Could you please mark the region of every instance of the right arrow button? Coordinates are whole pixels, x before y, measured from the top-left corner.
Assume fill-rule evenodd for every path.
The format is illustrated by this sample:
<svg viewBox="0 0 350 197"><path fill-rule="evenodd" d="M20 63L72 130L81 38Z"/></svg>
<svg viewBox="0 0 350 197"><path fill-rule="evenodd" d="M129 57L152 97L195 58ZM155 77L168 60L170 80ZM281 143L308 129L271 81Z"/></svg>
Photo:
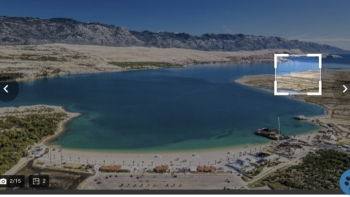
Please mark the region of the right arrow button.
<svg viewBox="0 0 350 197"><path fill-rule="evenodd" d="M344 89L343 93L345 93L347 91L347 87L344 85L343 84Z"/></svg>

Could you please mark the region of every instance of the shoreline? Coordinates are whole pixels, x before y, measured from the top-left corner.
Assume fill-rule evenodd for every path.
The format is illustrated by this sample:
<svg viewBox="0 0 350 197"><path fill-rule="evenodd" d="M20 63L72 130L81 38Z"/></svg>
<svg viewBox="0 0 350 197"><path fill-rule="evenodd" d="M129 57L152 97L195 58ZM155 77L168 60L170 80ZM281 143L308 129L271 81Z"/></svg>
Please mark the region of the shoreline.
<svg viewBox="0 0 350 197"><path fill-rule="evenodd" d="M42 141L41 139L41 143L45 145L46 146L52 147L52 146L51 142L54 141L54 140L65 132L66 132L66 125L75 118L81 115L80 113L75 113L66 111L63 106L60 107L67 113L68 117L64 120L59 123L59 127L55 133L55 134L45 137ZM51 105L47 105L48 108Z"/></svg>
<svg viewBox="0 0 350 197"><path fill-rule="evenodd" d="M275 140L272 140L267 142L261 143L257 143L245 145L237 144L239 145L232 145L224 147L204 148L200 149L196 149L180 150L182 149L176 150L150 150L142 151L138 150L132 151L126 150L106 149L83 149L64 147L57 146L53 144L49 144L46 146L53 147L59 147L63 150L70 151L82 152L101 153L122 154L154 154L183 153L194 153L205 152L216 151L214 152L221 151L228 151L236 149L245 149L254 148L267 145L274 141ZM253 133L252 131L252 135L256 135Z"/></svg>
<svg viewBox="0 0 350 197"><path fill-rule="evenodd" d="M110 150L104 149L100 150L88 149L76 149L72 148L60 147L64 151L73 152L89 153L104 154L127 155L148 155L153 154L151 155L164 154L191 154L195 153L200 154L198 153L223 152L233 152L231 151L239 152L246 151L251 149L252 150L256 148L258 148L271 145L271 143L277 142L277 140L269 140L269 141L262 143L253 144L245 145L234 145L225 147L209 148L200 149L184 150L170 150L148 151L141 152L133 151L127 152L129 151L114 150ZM313 130L308 130L307 132L299 134L295 135L300 137L297 138L302 138L306 137L311 134L316 132L320 129L315 129ZM59 147L59 146L54 145L50 144L47 146L52 147ZM256 135L253 133L252 131L252 135ZM314 124L318 126L318 125L314 123L311 124Z"/></svg>
<svg viewBox="0 0 350 197"><path fill-rule="evenodd" d="M78 71L74 73L63 73L47 76L41 76L29 77L17 78L9 80L6 80L6 82L10 82L14 81L19 82L33 82L38 80L47 79L58 77L65 77L77 75L101 74L113 73L122 72L143 71L159 69L172 68L184 68L192 66L208 65L212 65L216 66L225 65L232 66L250 64L270 63L274 63L271 61L272 62L260 61L256 61L252 63L250 62L243 62L243 63L231 61L219 62L212 61L214 62L201 62L188 64L184 64L179 66L163 67L142 68L116 68L112 70L102 70L86 71L88 70L82 71Z"/></svg>
<svg viewBox="0 0 350 197"><path fill-rule="evenodd" d="M273 88L266 86L258 86L251 84L245 83L248 81L247 76L251 76L252 75L248 75L234 80L234 82L241 85L250 87L256 89L271 93L274 93ZM303 102L309 104L315 105L321 107L324 111L324 115L319 115L307 117L310 118L331 118L328 113L329 113L329 109L322 105L315 103L309 102L303 99L297 97L293 95L289 95L286 97L294 100Z"/></svg>

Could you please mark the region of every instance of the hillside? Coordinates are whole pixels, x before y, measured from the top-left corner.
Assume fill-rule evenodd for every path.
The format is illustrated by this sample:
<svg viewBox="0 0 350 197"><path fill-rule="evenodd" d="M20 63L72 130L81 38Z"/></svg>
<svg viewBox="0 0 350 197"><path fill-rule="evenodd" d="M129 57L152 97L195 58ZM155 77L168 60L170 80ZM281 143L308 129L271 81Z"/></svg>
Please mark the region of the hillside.
<svg viewBox="0 0 350 197"><path fill-rule="evenodd" d="M127 30L126 28L98 23L87 23L65 18L58 18L46 19L23 17L0 17L0 45L31 45L60 43L82 45L98 45L123 47L136 46L166 48L179 48L209 51L251 51L269 49L299 49L304 52L313 53L348 54L350 52L342 49L326 45L322 45L314 43L295 40L288 40L280 37L247 35L239 34L204 34L200 36L196 36L185 33L169 32L156 32L144 31L140 32Z"/></svg>

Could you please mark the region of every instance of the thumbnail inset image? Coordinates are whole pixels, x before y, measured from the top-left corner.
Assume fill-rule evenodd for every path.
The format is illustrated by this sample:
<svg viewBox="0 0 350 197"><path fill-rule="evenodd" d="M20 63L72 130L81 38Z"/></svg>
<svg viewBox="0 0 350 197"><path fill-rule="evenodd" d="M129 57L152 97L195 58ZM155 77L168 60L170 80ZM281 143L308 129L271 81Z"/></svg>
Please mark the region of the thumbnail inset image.
<svg viewBox="0 0 350 197"><path fill-rule="evenodd" d="M297 94L314 95L322 95L321 87L322 89L321 78L321 54L296 55L280 54L275 54L275 92L274 90L275 95L293 95Z"/></svg>

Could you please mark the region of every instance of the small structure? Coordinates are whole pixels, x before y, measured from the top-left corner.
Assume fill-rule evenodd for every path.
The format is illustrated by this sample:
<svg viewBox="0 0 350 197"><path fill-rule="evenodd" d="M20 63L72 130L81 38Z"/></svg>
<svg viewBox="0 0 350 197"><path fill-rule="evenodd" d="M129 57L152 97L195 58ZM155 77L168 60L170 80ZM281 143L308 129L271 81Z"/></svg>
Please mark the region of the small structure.
<svg viewBox="0 0 350 197"><path fill-rule="evenodd" d="M265 159L261 159L257 161L256 164L260 165L264 165L266 161Z"/></svg>
<svg viewBox="0 0 350 197"><path fill-rule="evenodd" d="M244 173L248 173L255 169L255 167L254 166L250 166L245 168L241 171Z"/></svg>
<svg viewBox="0 0 350 197"><path fill-rule="evenodd" d="M153 157L156 158L162 158L162 156L158 154L157 154Z"/></svg>
<svg viewBox="0 0 350 197"><path fill-rule="evenodd" d="M200 158L200 156L196 153L194 153L190 156L192 156L192 158Z"/></svg>
<svg viewBox="0 0 350 197"><path fill-rule="evenodd" d="M194 166L190 166L189 171L192 173L197 172L197 167Z"/></svg>
<svg viewBox="0 0 350 197"><path fill-rule="evenodd" d="M332 140L336 140L337 139L334 135L330 135L330 139Z"/></svg>
<svg viewBox="0 0 350 197"><path fill-rule="evenodd" d="M220 173L224 173L225 172L223 167L219 167L216 172Z"/></svg>
<svg viewBox="0 0 350 197"><path fill-rule="evenodd" d="M276 160L280 157L277 155L271 155L267 157L265 157L265 160L270 161L271 161L271 162Z"/></svg>
<svg viewBox="0 0 350 197"><path fill-rule="evenodd" d="M350 147L349 145L344 145L346 144L342 145L342 147L349 149Z"/></svg>
<svg viewBox="0 0 350 197"><path fill-rule="evenodd" d="M251 157L247 157L246 160L250 163L256 163L257 160L255 158Z"/></svg>
<svg viewBox="0 0 350 197"><path fill-rule="evenodd" d="M226 166L234 169L239 172L241 172L241 171L245 166L245 165L247 162L243 160L239 159L236 159L235 163L233 164L226 164Z"/></svg>
<svg viewBox="0 0 350 197"><path fill-rule="evenodd" d="M181 167L183 168L177 168L177 172L180 173L186 173L190 171L190 169L185 167Z"/></svg>
<svg viewBox="0 0 350 197"><path fill-rule="evenodd" d="M240 166L243 166L245 163L245 161L240 159L237 159L235 163L236 164Z"/></svg>

